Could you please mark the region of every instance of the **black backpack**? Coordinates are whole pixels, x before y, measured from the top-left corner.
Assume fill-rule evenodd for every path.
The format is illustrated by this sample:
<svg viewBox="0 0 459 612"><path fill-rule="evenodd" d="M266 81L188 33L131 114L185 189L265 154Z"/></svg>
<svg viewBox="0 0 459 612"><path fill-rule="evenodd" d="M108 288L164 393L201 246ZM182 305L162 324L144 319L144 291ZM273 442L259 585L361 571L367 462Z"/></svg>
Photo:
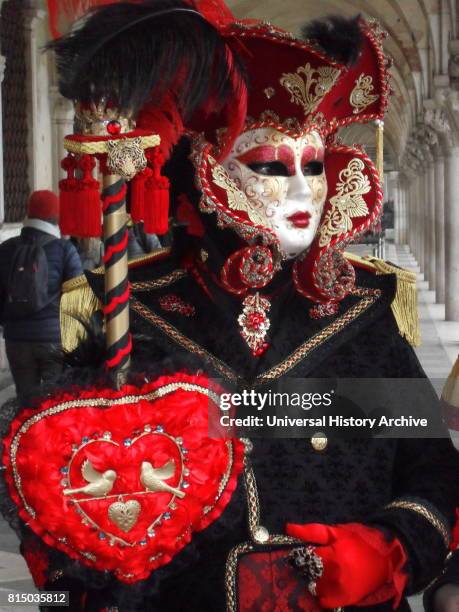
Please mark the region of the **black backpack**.
<svg viewBox="0 0 459 612"><path fill-rule="evenodd" d="M53 235L42 235L33 238L20 236L10 266L7 288L5 311L6 317L10 319L19 319L27 317L41 310L51 301L48 292L48 261L43 247L48 243L56 239Z"/></svg>

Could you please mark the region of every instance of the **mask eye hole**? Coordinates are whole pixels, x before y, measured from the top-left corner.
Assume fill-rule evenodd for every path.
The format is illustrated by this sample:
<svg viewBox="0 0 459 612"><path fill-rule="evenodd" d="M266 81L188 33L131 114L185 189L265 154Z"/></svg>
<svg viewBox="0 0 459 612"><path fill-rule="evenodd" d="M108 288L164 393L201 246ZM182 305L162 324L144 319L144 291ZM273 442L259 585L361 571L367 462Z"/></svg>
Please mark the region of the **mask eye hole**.
<svg viewBox="0 0 459 612"><path fill-rule="evenodd" d="M323 162L319 161L311 161L303 167L303 172L304 176L315 176L320 175L322 174L324 170L324 166Z"/></svg>
<svg viewBox="0 0 459 612"><path fill-rule="evenodd" d="M258 174L266 176L281 176L285 177L289 176L288 171L286 167L282 162L278 161L274 161L270 162L256 162L248 164L247 165L251 170Z"/></svg>

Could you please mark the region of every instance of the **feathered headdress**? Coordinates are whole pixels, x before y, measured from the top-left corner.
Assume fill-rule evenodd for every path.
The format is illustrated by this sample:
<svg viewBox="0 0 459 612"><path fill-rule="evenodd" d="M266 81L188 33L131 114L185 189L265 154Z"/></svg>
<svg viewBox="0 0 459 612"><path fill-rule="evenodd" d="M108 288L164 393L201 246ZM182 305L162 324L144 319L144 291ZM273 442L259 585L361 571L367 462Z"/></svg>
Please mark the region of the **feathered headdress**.
<svg viewBox="0 0 459 612"><path fill-rule="evenodd" d="M147 156L150 168L137 174L131 188L131 213L135 221L144 220L147 232L162 233L167 230L167 205L163 187L167 181L160 173L162 165L183 132L185 122L196 113L205 118L216 113L225 118L225 128L236 136L242 129L246 111L246 90L243 68L229 41L188 2L181 0L148 0L143 2L97 3L63 3L58 14L63 14L71 8L81 9L93 6L66 34L47 45L55 52L59 79L59 89L62 95L77 102L80 130L93 140L110 138L143 136L146 132L158 134L161 140L160 151ZM64 233L87 236L100 234L100 210L96 209L97 185L92 179L92 168L82 168L79 160L71 157L63 163L69 177L61 183L62 203L61 227ZM51 24L56 24L58 17L55 6L50 6ZM135 129L137 115L143 108L143 125ZM83 172L84 184L73 176L78 168ZM79 151L80 147L73 147L72 151Z"/></svg>

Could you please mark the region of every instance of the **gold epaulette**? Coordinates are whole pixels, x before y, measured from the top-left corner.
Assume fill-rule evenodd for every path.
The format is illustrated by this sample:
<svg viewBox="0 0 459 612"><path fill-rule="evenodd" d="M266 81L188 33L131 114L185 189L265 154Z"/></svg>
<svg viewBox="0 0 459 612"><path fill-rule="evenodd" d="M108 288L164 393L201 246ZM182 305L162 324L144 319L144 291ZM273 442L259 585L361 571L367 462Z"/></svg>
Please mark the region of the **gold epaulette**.
<svg viewBox="0 0 459 612"><path fill-rule="evenodd" d="M80 341L84 339L86 334L85 323L89 323L92 316L95 312L102 309L102 304L92 290L84 274L67 281L63 284L60 306L60 321L62 344L64 350L69 352L75 349L78 345ZM169 248L163 248L129 261L129 268L147 264L170 252ZM104 274L104 267L102 266L91 271L96 274Z"/></svg>
<svg viewBox="0 0 459 612"><path fill-rule="evenodd" d="M362 258L346 251L345 256L355 267L363 268L378 275L385 274L395 274L397 279L396 293L392 303L391 308L398 326L399 332L412 346L419 346L421 342L419 322L418 303L418 299L416 283L417 278L415 273L398 267L383 260L370 256Z"/></svg>
<svg viewBox="0 0 459 612"><path fill-rule="evenodd" d="M459 409L459 356L454 365L452 370L449 375L442 392L442 399L449 404L453 408Z"/></svg>

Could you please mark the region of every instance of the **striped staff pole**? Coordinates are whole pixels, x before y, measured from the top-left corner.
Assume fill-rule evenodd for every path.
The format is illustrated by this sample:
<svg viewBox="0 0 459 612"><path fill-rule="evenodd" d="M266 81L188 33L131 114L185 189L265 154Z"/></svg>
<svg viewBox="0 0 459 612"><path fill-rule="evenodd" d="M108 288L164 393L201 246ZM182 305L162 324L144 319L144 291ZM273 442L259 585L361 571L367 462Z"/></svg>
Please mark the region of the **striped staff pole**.
<svg viewBox="0 0 459 612"><path fill-rule="evenodd" d="M102 198L103 208L105 283L104 310L106 330L106 340L107 350L106 365L113 378L115 386L119 388L125 380L130 361L130 354L132 346L131 336L129 330L129 293L127 243L128 239L126 202L126 182L124 178L114 174L104 174Z"/></svg>
<svg viewBox="0 0 459 612"><path fill-rule="evenodd" d="M112 374L114 385L118 388L124 383L129 366L132 343L129 331L129 290L127 249L128 239L126 201L126 181L132 179L145 168L147 161L144 151L158 146L161 142L160 135L137 131L138 132L123 133L108 140L104 137L72 135L67 136L64 141L64 146L69 153L76 155L87 155L96 156L100 162L100 167L103 177L103 189L102 193L105 278L104 307L107 352L106 363L107 368Z"/></svg>

